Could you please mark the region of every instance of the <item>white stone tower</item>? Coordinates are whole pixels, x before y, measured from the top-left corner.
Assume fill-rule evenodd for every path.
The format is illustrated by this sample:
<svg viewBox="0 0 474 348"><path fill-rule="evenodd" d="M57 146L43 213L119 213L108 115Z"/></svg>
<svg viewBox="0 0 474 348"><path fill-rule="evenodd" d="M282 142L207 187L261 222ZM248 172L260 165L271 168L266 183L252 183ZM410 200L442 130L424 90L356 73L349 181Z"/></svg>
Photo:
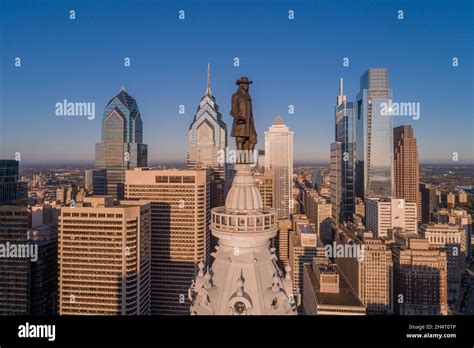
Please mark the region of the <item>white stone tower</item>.
<svg viewBox="0 0 474 348"><path fill-rule="evenodd" d="M276 261L275 249L270 247L270 241L277 233L277 215L276 210L263 207L262 200L253 175L251 164L235 164L236 174L226 200L225 206L212 209L211 216L211 230L213 235L220 240L215 252L211 254L214 258L212 266L206 270L203 261L199 265L199 274L189 290L189 297L192 303L191 308L191 314L196 315L292 315L296 314L296 303L293 293L289 267L286 268L286 278L278 267Z"/></svg>

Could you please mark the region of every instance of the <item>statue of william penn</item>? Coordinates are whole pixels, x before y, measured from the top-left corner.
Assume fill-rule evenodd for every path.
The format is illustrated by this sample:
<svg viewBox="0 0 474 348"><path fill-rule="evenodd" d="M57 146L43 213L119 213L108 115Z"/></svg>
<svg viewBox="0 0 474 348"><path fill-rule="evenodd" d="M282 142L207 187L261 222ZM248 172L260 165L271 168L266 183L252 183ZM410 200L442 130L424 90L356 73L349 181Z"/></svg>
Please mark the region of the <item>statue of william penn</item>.
<svg viewBox="0 0 474 348"><path fill-rule="evenodd" d="M232 105L230 113L234 120L233 122L231 136L235 137L237 150L251 150L253 151L257 142L257 136L254 124L252 108L252 102L251 97L249 94L249 85L253 83L246 77L242 77L235 82L238 86L238 90L232 97Z"/></svg>

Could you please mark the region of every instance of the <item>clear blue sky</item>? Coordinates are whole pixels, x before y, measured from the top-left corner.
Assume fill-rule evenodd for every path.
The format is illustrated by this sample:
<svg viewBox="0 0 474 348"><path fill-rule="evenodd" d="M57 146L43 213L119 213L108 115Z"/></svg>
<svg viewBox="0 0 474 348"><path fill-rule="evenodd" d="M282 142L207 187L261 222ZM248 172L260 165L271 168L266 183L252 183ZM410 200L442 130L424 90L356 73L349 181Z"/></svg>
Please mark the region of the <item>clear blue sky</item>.
<svg viewBox="0 0 474 348"><path fill-rule="evenodd" d="M149 162L185 162L187 131L205 87L207 62L211 63L213 91L229 129L232 123L229 114L230 98L236 87L235 80L241 76L249 76L255 83L251 86L259 143L263 148L263 133L279 113L295 133L295 161L329 161L329 145L333 140L334 105L338 91L338 78L344 76L346 96L352 100L358 91L360 75L369 67L388 67L395 101L421 103L421 118L417 121L407 118L395 118L394 125L409 123L414 127L422 163L451 162L453 152L459 152L460 163L473 162L473 2L469 0L451 1L241 1L108 1L102 0L62 1L0 0L0 158L12 158L15 152L21 152L23 163L94 162L94 144L100 140L101 114L108 100L118 92L121 85L137 100L144 124L144 141L149 147ZM55 116L55 104L65 99L75 102L96 102L96 120ZM131 57L131 68L123 67L123 57ZM350 57L350 68L342 67L342 57ZM459 68L452 68L451 57L459 57ZM14 67L14 57L21 57L22 68ZM186 115L177 113L180 103L186 106ZM76 20L69 20L69 9L76 10ZM405 20L397 20L398 9L404 10ZM240 68L233 67L233 57L240 57ZM288 115L288 104L295 105L295 114ZM179 9L185 10L185 21L178 19ZM295 20L288 20L289 9L295 10Z"/></svg>

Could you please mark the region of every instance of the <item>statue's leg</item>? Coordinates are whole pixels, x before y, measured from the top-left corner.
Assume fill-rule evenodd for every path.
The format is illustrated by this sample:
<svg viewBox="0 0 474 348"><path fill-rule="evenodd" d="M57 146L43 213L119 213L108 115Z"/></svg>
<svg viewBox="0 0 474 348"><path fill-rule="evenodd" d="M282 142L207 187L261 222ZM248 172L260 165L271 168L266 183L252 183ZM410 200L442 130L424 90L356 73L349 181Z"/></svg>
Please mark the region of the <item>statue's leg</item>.
<svg viewBox="0 0 474 348"><path fill-rule="evenodd" d="M249 138L245 138L244 146L243 150L248 150L249 148Z"/></svg>
<svg viewBox="0 0 474 348"><path fill-rule="evenodd" d="M245 139L246 138L240 137L236 137L236 144L237 150L243 150Z"/></svg>
<svg viewBox="0 0 474 348"><path fill-rule="evenodd" d="M256 143L257 143L257 138L254 136L252 136L248 138L249 146L249 150L254 151Z"/></svg>

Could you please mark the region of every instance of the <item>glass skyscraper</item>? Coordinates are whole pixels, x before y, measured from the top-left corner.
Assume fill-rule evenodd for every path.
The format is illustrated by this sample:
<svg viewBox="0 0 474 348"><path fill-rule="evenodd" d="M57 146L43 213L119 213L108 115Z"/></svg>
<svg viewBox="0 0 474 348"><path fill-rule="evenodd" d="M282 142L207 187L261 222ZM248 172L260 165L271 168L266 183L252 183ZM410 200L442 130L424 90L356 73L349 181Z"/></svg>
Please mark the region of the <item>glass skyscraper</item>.
<svg viewBox="0 0 474 348"><path fill-rule="evenodd" d="M389 197L393 196L393 140L392 118L390 110L386 106L391 104L392 92L388 84L388 70L384 68L369 69L360 79L360 92L357 96L356 143L356 196L364 199L368 197Z"/></svg>
<svg viewBox="0 0 474 348"><path fill-rule="evenodd" d="M147 166L147 145L142 143L143 139L142 122L140 113L135 99L128 94L122 86L119 93L109 101L105 109L102 124L102 141L96 144L96 169L105 169L105 178L101 178L103 185L94 185L94 194L99 195L109 195L119 199L123 199L124 193L125 170L134 168Z"/></svg>
<svg viewBox="0 0 474 348"><path fill-rule="evenodd" d="M338 223L343 222L351 218L354 211L354 170L355 140L354 117L355 117L354 102L347 101L346 97L343 93L343 81L341 77L340 82L340 89L335 110L335 142L331 144L331 163L330 172L331 178L330 182L331 196L332 222L334 228Z"/></svg>
<svg viewBox="0 0 474 348"><path fill-rule="evenodd" d="M28 238L27 236L29 224L28 201L27 203L28 194L26 182L20 182L19 167L19 162L15 160L0 160L0 244L6 250L12 247L28 247ZM0 315L25 315L29 313L29 287L30 283L29 276L30 259L22 257L6 257L0 257Z"/></svg>

